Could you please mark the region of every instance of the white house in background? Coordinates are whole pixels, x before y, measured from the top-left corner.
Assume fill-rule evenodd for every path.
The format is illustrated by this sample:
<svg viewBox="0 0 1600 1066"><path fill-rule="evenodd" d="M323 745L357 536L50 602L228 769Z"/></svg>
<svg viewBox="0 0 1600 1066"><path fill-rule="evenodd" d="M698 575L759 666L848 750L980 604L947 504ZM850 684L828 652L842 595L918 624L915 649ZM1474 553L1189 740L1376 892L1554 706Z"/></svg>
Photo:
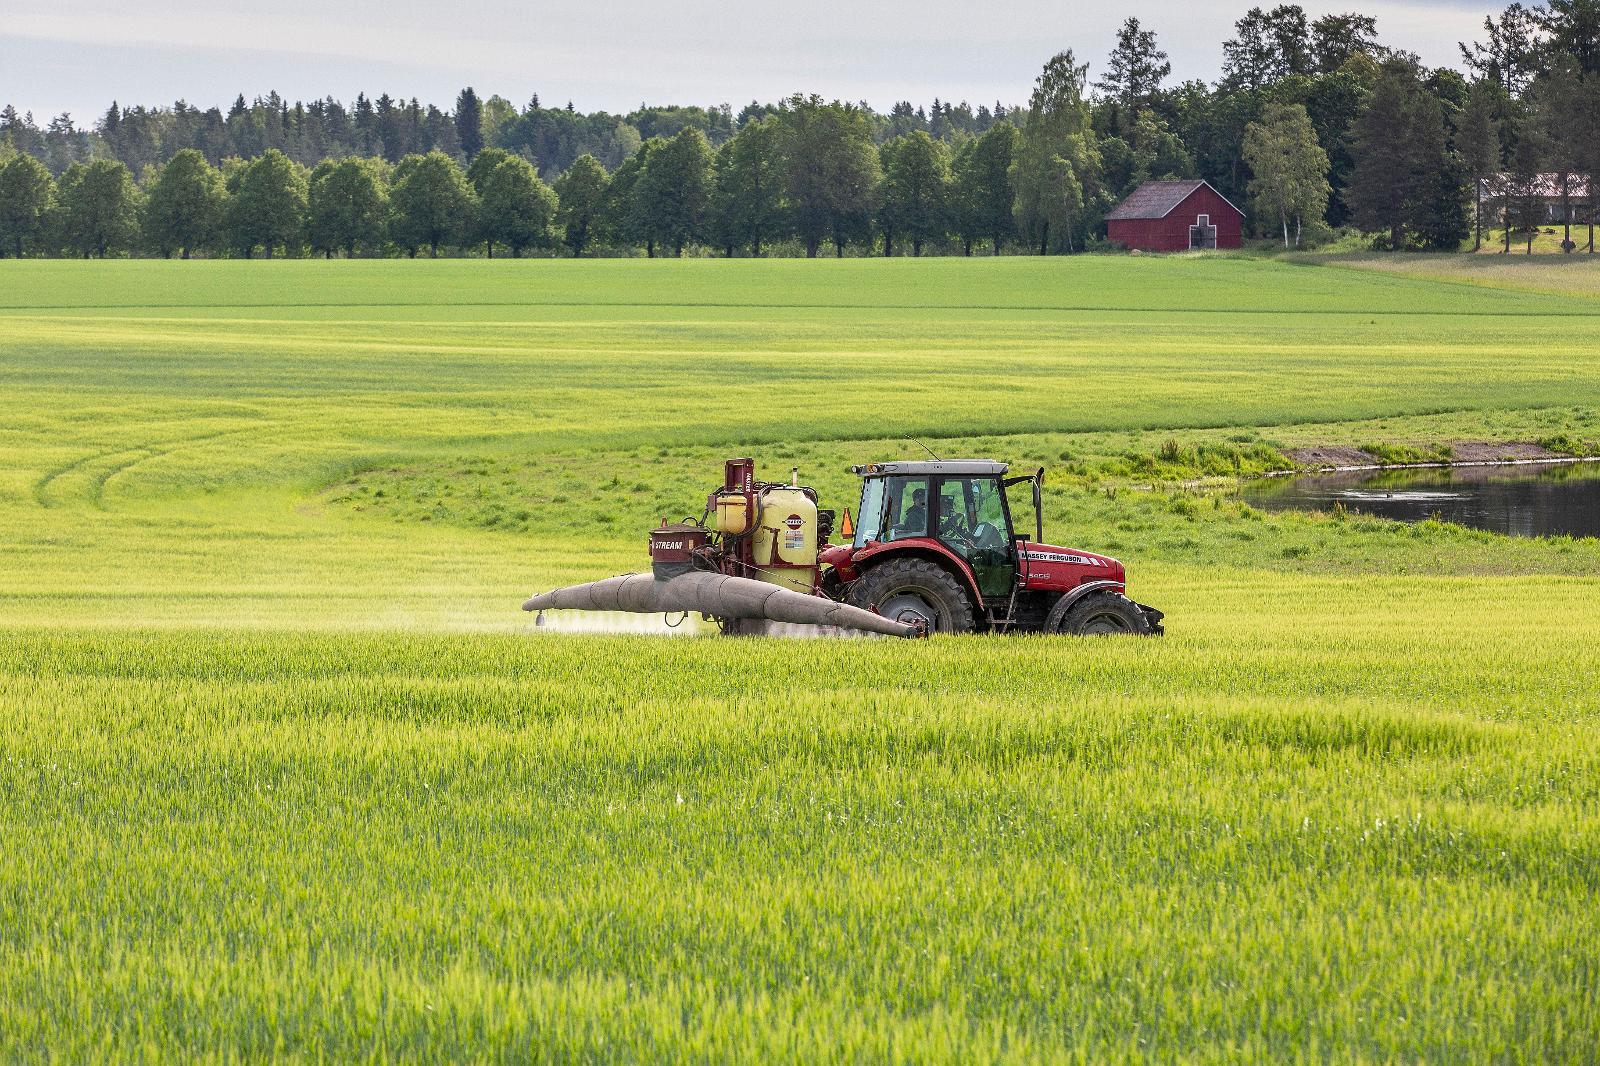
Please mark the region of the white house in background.
<svg viewBox="0 0 1600 1066"><path fill-rule="evenodd" d="M1593 206L1591 199L1588 180L1581 174L1566 175L1566 189L1563 197L1563 175L1556 173L1545 173L1538 176L1531 191L1543 204L1546 222L1560 224L1569 221L1574 224L1587 223ZM1509 192L1512 197L1520 198L1527 193L1515 185L1513 175L1503 173L1479 180L1479 201L1487 203L1500 199Z"/></svg>

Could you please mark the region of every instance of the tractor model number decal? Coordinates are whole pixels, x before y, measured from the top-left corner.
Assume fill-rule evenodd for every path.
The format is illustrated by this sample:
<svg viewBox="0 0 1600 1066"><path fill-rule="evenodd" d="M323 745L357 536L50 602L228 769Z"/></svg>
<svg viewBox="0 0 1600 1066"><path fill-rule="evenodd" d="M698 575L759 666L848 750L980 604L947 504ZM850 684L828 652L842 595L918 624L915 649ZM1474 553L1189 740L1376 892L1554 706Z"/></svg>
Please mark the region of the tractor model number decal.
<svg viewBox="0 0 1600 1066"><path fill-rule="evenodd" d="M1044 562L1077 564L1081 565L1098 566L1104 565L1101 560L1091 557L1073 554L1053 552L1027 551L1022 554L1026 560Z"/></svg>

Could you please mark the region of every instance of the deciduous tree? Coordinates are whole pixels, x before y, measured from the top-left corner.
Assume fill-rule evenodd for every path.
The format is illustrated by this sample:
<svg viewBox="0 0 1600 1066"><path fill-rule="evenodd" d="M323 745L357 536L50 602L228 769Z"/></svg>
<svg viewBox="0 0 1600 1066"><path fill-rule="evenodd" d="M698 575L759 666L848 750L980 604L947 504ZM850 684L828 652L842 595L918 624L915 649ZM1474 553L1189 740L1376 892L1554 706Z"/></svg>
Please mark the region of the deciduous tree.
<svg viewBox="0 0 1600 1066"><path fill-rule="evenodd" d="M646 245L648 255L654 256L654 238L644 230L643 211L639 204L638 189L650 159L663 143L657 137L643 142L635 153L627 158L612 172L601 217L605 239L613 245L637 247L640 243Z"/></svg>
<svg viewBox="0 0 1600 1066"><path fill-rule="evenodd" d="M746 246L758 258L762 253L763 243L780 234L784 224L783 180L784 172L780 149L780 132L777 118L747 120L734 138L725 143L718 152L713 213L722 244L729 250Z"/></svg>
<svg viewBox="0 0 1600 1066"><path fill-rule="evenodd" d="M62 243L87 258L93 254L103 258L109 253L128 249L137 234L138 212L137 192L128 169L119 162L101 159L88 163L74 163L68 168L59 185L57 205Z"/></svg>
<svg viewBox="0 0 1600 1066"><path fill-rule="evenodd" d="M308 193L308 228L312 247L328 254L340 249L352 258L359 248L376 248L382 244L386 235L389 210L386 176L382 162L371 158L349 157L335 161L323 161L311 174Z"/></svg>
<svg viewBox="0 0 1600 1066"><path fill-rule="evenodd" d="M397 166L390 196L393 222L391 228L397 242L413 255L419 247L427 246L432 256L437 257L440 247L457 243L466 238L476 214L476 196L454 160L440 151L420 156L408 156Z"/></svg>
<svg viewBox="0 0 1600 1066"><path fill-rule="evenodd" d="M1293 75L1310 74L1312 67L1308 27L1305 11L1298 5L1282 4L1269 11L1254 6L1235 25L1237 36L1224 43L1223 80L1232 87L1247 90L1263 89Z"/></svg>
<svg viewBox="0 0 1600 1066"><path fill-rule="evenodd" d="M963 241L965 254L970 255L975 240L989 240L995 255L999 255L1002 242L1015 232L1014 214L1015 191L1011 176L1011 169L1020 136L1016 128L1008 121L1000 121L967 146L954 170L954 196L958 229Z"/></svg>
<svg viewBox="0 0 1600 1066"><path fill-rule="evenodd" d="M881 153L883 178L879 199L879 217L885 240L885 256L892 255L892 237L897 231L911 242L914 256L920 256L925 242L941 239L948 232L947 217L950 177L949 148L920 130L883 144Z"/></svg>
<svg viewBox="0 0 1600 1066"><path fill-rule="evenodd" d="M1245 157L1253 172L1249 190L1257 215L1279 221L1285 248L1298 247L1305 219L1320 227L1323 222L1330 190L1327 180L1328 157L1319 144L1305 107L1297 104L1269 104L1260 122L1248 125L1245 138ZM1290 225L1293 221L1294 233L1291 246Z"/></svg>
<svg viewBox="0 0 1600 1066"><path fill-rule="evenodd" d="M665 142L650 156L636 191L636 202L648 240L671 248L680 257L686 245L703 239L712 196L714 155L706 136L700 129L689 127Z"/></svg>
<svg viewBox="0 0 1600 1066"><path fill-rule="evenodd" d="M610 178L603 165L592 155L585 153L577 158L571 167L556 180L555 189L558 199L557 224L563 235L564 242L575 256L581 256L590 245L600 223Z"/></svg>
<svg viewBox="0 0 1600 1066"><path fill-rule="evenodd" d="M308 201L307 178L302 168L277 149L269 149L256 159L241 166L229 176L228 228L234 245L248 258L258 246L269 259L280 246L289 255L300 246L303 238Z"/></svg>
<svg viewBox="0 0 1600 1066"><path fill-rule="evenodd" d="M1098 155L1083 92L1088 66L1078 64L1069 50L1052 57L1037 80L1013 164L1012 177L1016 197L1014 211L1018 228L1046 255L1054 247L1073 248L1074 227L1080 222L1082 213L1098 191Z"/></svg>
<svg viewBox="0 0 1600 1066"><path fill-rule="evenodd" d="M491 255L495 242L509 246L514 257L520 257L523 249L530 247L545 248L552 246L555 240L553 227L557 206L556 193L539 178L531 164L519 157L512 156L502 161L487 174L478 190L480 226L480 234L487 244Z"/></svg>
<svg viewBox="0 0 1600 1066"><path fill-rule="evenodd" d="M808 256L814 257L823 241L832 238L839 256L848 242L864 232L872 215L874 193L881 174L878 154L872 143L870 125L861 109L836 102L825 104L819 96L795 96L787 100L779 116L781 152L784 166L786 194L796 234L804 244Z"/></svg>
<svg viewBox="0 0 1600 1066"><path fill-rule="evenodd" d="M511 153L499 148L488 148L482 150L472 161L465 171L466 179L476 193L481 194L484 182L489 174L503 162L512 157Z"/></svg>
<svg viewBox="0 0 1600 1066"><path fill-rule="evenodd" d="M1321 74L1332 74L1341 70L1354 56L1361 55L1376 57L1383 53L1377 42L1376 18L1356 13L1322 15L1311 23L1310 49L1314 69Z"/></svg>
<svg viewBox="0 0 1600 1066"><path fill-rule="evenodd" d="M475 195L478 213L474 220L463 228L472 235L468 239L483 243L487 258L493 258L495 239L490 236L490 219L482 210L482 197L489 175L502 163L512 158L511 153L499 148L489 148L480 152L466 169L465 176Z"/></svg>
<svg viewBox="0 0 1600 1066"><path fill-rule="evenodd" d="M1100 182L1115 199L1126 196L1147 180L1189 177L1194 168L1193 161L1179 138L1169 130L1158 113L1152 110L1143 113L1124 129L1123 136L1108 137L1097 140L1101 161Z"/></svg>
<svg viewBox="0 0 1600 1066"><path fill-rule="evenodd" d="M17 153L0 165L0 255L8 251L20 258L28 251L43 246L51 213L56 201L56 184L43 164L30 155Z"/></svg>
<svg viewBox="0 0 1600 1066"><path fill-rule="evenodd" d="M147 244L152 245L166 258L175 249L187 260L193 250L210 247L220 235L227 204L223 177L196 149L186 149L177 153L161 170L147 191L143 217L143 231Z"/></svg>

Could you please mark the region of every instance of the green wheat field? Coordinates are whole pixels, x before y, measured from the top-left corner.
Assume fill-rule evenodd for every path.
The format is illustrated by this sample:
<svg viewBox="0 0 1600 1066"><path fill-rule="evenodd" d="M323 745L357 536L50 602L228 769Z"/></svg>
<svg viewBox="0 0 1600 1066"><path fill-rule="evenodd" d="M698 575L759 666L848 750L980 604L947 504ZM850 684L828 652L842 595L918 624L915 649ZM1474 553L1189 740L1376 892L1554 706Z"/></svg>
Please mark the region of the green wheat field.
<svg viewBox="0 0 1600 1066"><path fill-rule="evenodd" d="M1591 1062L1600 1043L1600 542L1511 539L1437 523L1259 512L1239 498L1236 479L1285 467L1288 448L1337 443L1432 455L1452 441L1536 441L1572 454L1600 451L1600 290L1592 264L1480 269L1420 258L1403 270L1225 257L842 261L0 262L0 1057L8 1060L1017 1061ZM1122 557L1134 596L1167 612L1163 640L1016 637L793 641L535 631L517 606L530 592L646 566L643 532L657 517L698 513L725 457L749 453L773 477L796 465L832 507L855 502L847 464L920 455L912 436L941 451L1048 466L1046 538Z"/></svg>

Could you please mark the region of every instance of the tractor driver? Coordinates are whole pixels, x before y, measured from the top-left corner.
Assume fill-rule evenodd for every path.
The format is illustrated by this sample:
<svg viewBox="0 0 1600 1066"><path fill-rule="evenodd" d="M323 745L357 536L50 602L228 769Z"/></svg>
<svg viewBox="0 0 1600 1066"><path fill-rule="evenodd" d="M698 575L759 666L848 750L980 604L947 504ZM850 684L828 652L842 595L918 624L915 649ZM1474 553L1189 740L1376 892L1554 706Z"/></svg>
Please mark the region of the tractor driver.
<svg viewBox="0 0 1600 1066"><path fill-rule="evenodd" d="M926 506L926 489L918 488L913 491L911 506L902 513L899 531L899 536L926 536L928 517Z"/></svg>

